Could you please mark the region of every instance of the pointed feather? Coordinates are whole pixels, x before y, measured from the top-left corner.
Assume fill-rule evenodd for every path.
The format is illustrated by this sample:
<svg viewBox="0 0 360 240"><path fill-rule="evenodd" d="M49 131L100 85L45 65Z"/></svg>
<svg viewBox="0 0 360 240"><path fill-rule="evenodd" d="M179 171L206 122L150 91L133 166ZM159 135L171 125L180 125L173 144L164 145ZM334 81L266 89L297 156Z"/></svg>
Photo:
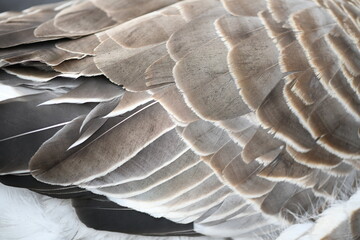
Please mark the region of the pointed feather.
<svg viewBox="0 0 360 240"><path fill-rule="evenodd" d="M15 47L7 49L0 50L0 58L4 65L8 65L7 64L11 65L19 63L38 61L46 64L52 66L57 65L61 63L66 60L73 59L79 59L83 57L83 54L71 53L65 51L60 49L56 48L53 43L43 43L41 44L37 44L22 46Z"/></svg>
<svg viewBox="0 0 360 240"><path fill-rule="evenodd" d="M122 88L110 83L105 79L99 77L95 78L89 79L78 87L68 93L61 96L42 103L42 105L48 105L64 103L75 103L79 104L89 102L99 102L108 101L120 96L125 92Z"/></svg>
<svg viewBox="0 0 360 240"><path fill-rule="evenodd" d="M134 196L145 192L150 190L155 187L171 179L189 169L199 162L199 158L192 158L184 159L180 158L174 161L160 169L146 178L137 180L128 182L116 185L107 187L102 187L96 190L105 194L121 198L126 198Z"/></svg>
<svg viewBox="0 0 360 240"><path fill-rule="evenodd" d="M173 122L169 119L167 114L159 105L155 104L147 108L135 115L114 126L110 131L106 132L90 143L85 147L75 152L66 158L55 159L51 159L51 161L47 158L48 152L51 148L51 142L44 146L35 154L30 163L30 168L36 178L44 182L57 183L60 185L68 185L71 183L88 181L112 171L135 155L145 146L149 144L157 138L174 127ZM77 171L77 166L81 166L82 172ZM111 148L114 144L118 147ZM137 128L137 133L133 131Z"/></svg>
<svg viewBox="0 0 360 240"><path fill-rule="evenodd" d="M116 98L107 102L102 102L97 105L85 118L80 128L80 132L81 134L78 140L72 144L69 148L70 149L74 147L83 143L84 142L94 134L94 133L108 120L102 117L105 117L103 116L109 113L118 103L120 98Z"/></svg>
<svg viewBox="0 0 360 240"><path fill-rule="evenodd" d="M243 199L239 196L237 194L234 194L227 196L225 200L224 200L219 208L213 213L209 216L204 219L202 219L196 223L200 223L205 224L211 222L217 221L221 219L226 219L224 218L229 216L229 215L234 213L245 206L246 205L244 199Z"/></svg>
<svg viewBox="0 0 360 240"><path fill-rule="evenodd" d="M178 136L175 130L171 130L160 137L152 143L143 149L134 157L125 163L120 167L102 177L97 178L81 185L88 188L93 187L99 187L112 186L117 184L121 184L133 181L142 180L146 178L175 161L183 162L188 160L197 161L198 157L184 144ZM166 149L165 155L164 153L164 149ZM144 166L140 168L139 166Z"/></svg>
<svg viewBox="0 0 360 240"><path fill-rule="evenodd" d="M184 223L189 223L197 220L206 210L211 208L219 204L228 196L231 191L228 187L223 187L206 197L205 197L201 200L183 208L177 210L172 213L171 213L164 215L170 219L176 219L176 217L184 218L179 222ZM200 192L199 195L201 194Z"/></svg>
<svg viewBox="0 0 360 240"><path fill-rule="evenodd" d="M195 121L199 119L197 115L190 109L188 105L186 105L185 101L178 88L173 84L172 85L166 86L161 89L157 90L155 90L156 92L151 96L156 100L167 110L169 114L175 118L177 122L184 124L187 124Z"/></svg>
<svg viewBox="0 0 360 240"><path fill-rule="evenodd" d="M212 199L215 203L211 206L206 206L206 204L198 204L201 202L208 201L211 196L218 193L220 190L223 194L224 199L230 191L227 187L223 185L215 175L213 175L201 184L177 198L174 199L166 203L161 206L154 209L156 211L163 211L165 215L163 216L168 216L172 218L178 218L190 216L199 212L189 212L182 210L185 208L192 208L196 211L202 212L205 210L209 209L217 204L223 200L218 198L215 202L214 200L215 198ZM200 207L205 207L205 209L200 209ZM173 214L169 213L173 211Z"/></svg>
<svg viewBox="0 0 360 240"><path fill-rule="evenodd" d="M39 82L43 82L48 81L55 78L60 75L60 73L46 69L47 70L43 70L36 67L28 66L17 65L14 65L3 68L3 70L10 74L15 75L19 78Z"/></svg>
<svg viewBox="0 0 360 240"><path fill-rule="evenodd" d="M134 208L143 211L152 207L160 205L173 199L187 192L196 187L208 179L213 175L211 170L204 163L200 162L188 170L164 183L154 188L147 192L134 197L129 198L125 199L119 199L111 197L110 199L120 204Z"/></svg>
<svg viewBox="0 0 360 240"><path fill-rule="evenodd" d="M132 110L141 105L150 102L152 99L150 95L146 92L128 92L126 91L123 95L121 99L119 104L114 108L114 110L109 113L106 117L112 117L120 115Z"/></svg>

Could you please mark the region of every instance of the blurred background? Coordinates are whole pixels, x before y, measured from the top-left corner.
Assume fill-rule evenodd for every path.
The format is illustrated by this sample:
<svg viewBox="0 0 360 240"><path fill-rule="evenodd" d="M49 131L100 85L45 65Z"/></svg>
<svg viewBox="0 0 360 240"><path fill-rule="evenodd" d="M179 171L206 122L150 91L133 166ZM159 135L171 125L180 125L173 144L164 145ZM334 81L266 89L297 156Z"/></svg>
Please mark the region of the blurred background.
<svg viewBox="0 0 360 240"><path fill-rule="evenodd" d="M59 2L61 0L0 0L0 12L9 11L9 10L14 11L20 11L24 9L28 8L34 5L44 4L49 3Z"/></svg>

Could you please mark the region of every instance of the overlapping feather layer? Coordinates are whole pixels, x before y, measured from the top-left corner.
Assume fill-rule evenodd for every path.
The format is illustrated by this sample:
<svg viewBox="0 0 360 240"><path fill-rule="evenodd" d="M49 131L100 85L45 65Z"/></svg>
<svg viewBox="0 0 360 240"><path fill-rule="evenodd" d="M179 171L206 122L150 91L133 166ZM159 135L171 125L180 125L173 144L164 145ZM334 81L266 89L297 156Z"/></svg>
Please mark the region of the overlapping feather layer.
<svg viewBox="0 0 360 240"><path fill-rule="evenodd" d="M325 210L336 202L347 200L358 190L360 159L360 3L356 0L220 0L121 0L74 0L56 4L34 7L20 13L7 12L0 15L0 64L3 70L0 83L11 87L17 92L9 96L1 94L1 149L0 173L4 175L20 173L30 174L39 181L58 186L77 186L107 198L119 205L184 224L192 223L196 232L209 236L245 239L274 239L291 224L298 224L284 232L279 239L307 239L311 237L326 239L331 236L346 236L350 239L359 237L359 204L347 208L341 219L325 232L320 214L325 211L325 218L338 210ZM24 148L20 155L14 148L14 143ZM348 201L358 201L356 195Z"/></svg>

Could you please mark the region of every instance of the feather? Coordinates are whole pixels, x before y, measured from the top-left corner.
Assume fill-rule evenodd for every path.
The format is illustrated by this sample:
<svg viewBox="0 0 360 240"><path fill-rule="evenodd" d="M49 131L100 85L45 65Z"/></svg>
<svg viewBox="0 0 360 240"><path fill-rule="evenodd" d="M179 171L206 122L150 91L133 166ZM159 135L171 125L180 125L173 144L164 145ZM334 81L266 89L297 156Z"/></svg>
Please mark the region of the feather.
<svg viewBox="0 0 360 240"><path fill-rule="evenodd" d="M75 32L74 33L70 33L66 31L64 31L60 29L55 26L55 21L53 18L41 24L37 27L35 28L34 33L36 37L41 39L44 38L51 38L49 39L56 38L68 37L75 38L82 34L80 34Z"/></svg>
<svg viewBox="0 0 360 240"><path fill-rule="evenodd" d="M28 171L28 165L29 161L34 154L41 145L44 142L56 133L61 128L62 124L56 125L49 128L41 129L36 130L38 131L29 132L12 138L4 139L0 140L1 157L0 158L0 173L4 173L19 172ZM21 151L16 147L17 146L21 146Z"/></svg>
<svg viewBox="0 0 360 240"><path fill-rule="evenodd" d="M29 11L25 13L17 15L18 16L8 17L1 25L0 31L1 31L0 35L2 39L0 46L0 48L4 48L11 47L19 45L26 43L30 43L49 40L49 38L45 38L41 39L37 38L34 31L41 23L48 20L52 18L56 13L53 9L49 8L50 9L46 9L38 11Z"/></svg>
<svg viewBox="0 0 360 240"><path fill-rule="evenodd" d="M64 105L36 107L41 103L58 95L57 93L49 92L45 92L41 94L33 95L24 97L16 98L9 102L0 105L2 114L1 121L3 128L1 132L1 140L4 141L25 133L67 122L77 116L89 111L91 106L89 105ZM13 118L12 124L7 121L8 118ZM23 116L21 120L15 116ZM20 121L25 124L19 124Z"/></svg>
<svg viewBox="0 0 360 240"><path fill-rule="evenodd" d="M239 132L240 132L252 126L258 125L258 124L253 112L250 113L239 117L238 117L231 119L226 120L218 122L219 126L225 129L229 132L234 132L232 133Z"/></svg>
<svg viewBox="0 0 360 240"><path fill-rule="evenodd" d="M206 210L215 206L222 202L229 194L232 191L227 188L228 187L223 187L199 201L190 205L180 209L173 213L170 213L164 216L170 219L174 219L174 217L179 217L182 219L177 221L184 223L196 221ZM199 195L203 197L203 196L199 194ZM213 200L216 199L215 201Z"/></svg>
<svg viewBox="0 0 360 240"><path fill-rule="evenodd" d="M237 190L242 196L246 196L252 198L260 197L267 193L271 191L271 190L275 185L275 183L265 179L257 176L256 172L260 170L262 166L258 162L254 161L248 164L245 163L241 158L241 156L237 156L228 164L222 172L223 178Z"/></svg>
<svg viewBox="0 0 360 240"><path fill-rule="evenodd" d="M133 49L127 49L119 45L111 39L107 39L98 46L95 50L96 55L94 60L96 65L101 71L107 77L113 82L119 85L123 85L126 90L133 91L142 91L148 89L144 77L146 69L154 62L165 54L165 45L161 44L154 46L149 46Z"/></svg>
<svg viewBox="0 0 360 240"><path fill-rule="evenodd" d="M1 96L0 103L8 101L10 99L11 99L28 96L30 95L34 95L42 93L42 91L37 89L30 89L26 87L17 86L16 88L13 88L10 86L3 84L4 82L4 80L1 84L0 82L0 88L3 93Z"/></svg>
<svg viewBox="0 0 360 240"><path fill-rule="evenodd" d="M274 1L276 0L271 0L269 1L268 2L268 7L275 21L281 23L288 21L290 15L300 11L304 9L310 8L316 6L314 2L306 0L302 0L294 2L295 1L288 0Z"/></svg>
<svg viewBox="0 0 360 240"><path fill-rule="evenodd" d="M50 185L38 181L28 173L27 174L9 175L0 176L0 182L5 185L13 187L22 188L27 188L35 192L49 196L54 198L65 199L83 197L89 197L93 196L93 194L83 189L73 186L65 187Z"/></svg>
<svg viewBox="0 0 360 240"><path fill-rule="evenodd" d="M163 56L153 63L146 69L145 74L145 79L147 80L146 85L149 86L166 84L173 83L174 81L172 73L172 70L175 65L175 62L171 59L170 55L166 54L168 55Z"/></svg>
<svg viewBox="0 0 360 240"><path fill-rule="evenodd" d="M87 55L94 55L94 50L101 42L97 36L98 35L90 35L78 39L67 41L60 42L55 44L56 48L69 52Z"/></svg>
<svg viewBox="0 0 360 240"><path fill-rule="evenodd" d="M110 38L120 45L127 48L138 48L161 43L167 40L170 36L173 33L184 25L185 21L181 15L163 15L161 10L158 13L148 14L110 29L106 31ZM152 34L149 34L148 28L153 30ZM166 11L166 7L165 9L162 11Z"/></svg>
<svg viewBox="0 0 360 240"><path fill-rule="evenodd" d="M125 199L122 199L110 197L110 199L120 204L136 209L144 211L147 208L154 207L167 202L175 198L180 196L185 193L198 186L210 178L213 174L209 167L207 167L204 163L200 162L188 170L164 183L154 188L149 191L139 195ZM195 183L194 185L193 180Z"/></svg>
<svg viewBox="0 0 360 240"><path fill-rule="evenodd" d="M147 92L124 92L121 99L119 103L107 116L108 117L112 117L120 115L130 111L143 104L145 104L151 101L152 100L150 96Z"/></svg>
<svg viewBox="0 0 360 240"><path fill-rule="evenodd" d="M199 158L190 151L177 135L175 130L171 130L160 137L143 149L135 156L123 164L123 167L120 167L111 172L106 175L82 184L82 186L90 187L95 186L103 187L126 183L132 181L145 179L152 174L175 161L183 162L187 159L195 160ZM168 150L165 155L161 149L166 149ZM143 168L139 168L139 166L143 166Z"/></svg>
<svg viewBox="0 0 360 240"><path fill-rule="evenodd" d="M226 48L219 39L209 39L208 43L185 56L182 60L177 63L174 69L174 75L177 86L184 94L185 100L202 119L211 121L231 119L245 114L250 111L239 95L226 63ZM189 81L191 75L197 80L195 81ZM201 87L202 91L197 91Z"/></svg>
<svg viewBox="0 0 360 240"><path fill-rule="evenodd" d="M15 75L19 78L20 78L33 81L44 82L51 80L61 75L60 74L60 73L50 70L51 71L45 70L45 71L40 69L36 67L19 65L13 65L2 69L6 71L6 72L10 74Z"/></svg>
<svg viewBox="0 0 360 240"><path fill-rule="evenodd" d="M231 14L236 15L252 16L256 16L258 12L259 12L264 9L265 9L266 5L265 1L260 0L256 0L256 1L250 3L250 2L242 0L222 0L222 2L224 6Z"/></svg>
<svg viewBox="0 0 360 240"><path fill-rule="evenodd" d="M203 157L203 161L207 162L211 168L215 171L216 174L221 176L222 172L229 163L242 152L242 148L232 141L229 141L223 146L214 154L209 158L208 159L204 158Z"/></svg>
<svg viewBox="0 0 360 240"><path fill-rule="evenodd" d="M183 225L170 222L169 220L162 218L154 218L148 215L134 211L130 209L122 207L106 199L100 199L88 198L86 199L76 199L72 201L72 206L74 206L77 214L82 222L89 227L99 230L113 231L117 231L121 230L122 232L131 234L134 233L145 235L162 235L172 231L177 231L180 236L182 231L187 232L192 230L192 224ZM140 218L142 222L138 222ZM138 225L141 225L140 230ZM156 225L156 228L152 227Z"/></svg>
<svg viewBox="0 0 360 240"><path fill-rule="evenodd" d="M185 101L178 88L174 85L174 84L170 86L166 86L161 89L160 89L154 91L155 93L151 96L156 100L167 110L169 114L175 118L178 123L185 124L185 125L189 123L193 122L199 119L193 111L186 105Z"/></svg>
<svg viewBox="0 0 360 240"><path fill-rule="evenodd" d="M260 226L265 227L263 226L268 226L270 229L267 229L268 232L271 228L276 228L273 226L269 225L268 221L265 220L262 215L256 214L250 214L250 215L232 219L214 226L209 226L198 224L195 225L195 230L204 234L209 235L214 237L223 235L224 232L227 232L227 235L234 237L239 237L239 239L249 239L254 238L259 234L251 231ZM237 225L238 227L239 225L244 227L241 229L237 229L233 227ZM262 230L260 227L260 231Z"/></svg>
<svg viewBox="0 0 360 240"><path fill-rule="evenodd" d="M209 0L205 2L204 2L200 0L193 0L191 1L181 1L177 6L181 14L186 20L188 22L200 16L204 16L212 13L213 9L219 6L219 2L216 0Z"/></svg>
<svg viewBox="0 0 360 240"><path fill-rule="evenodd" d="M276 137L282 140L294 148L301 152L305 152L309 150L316 144L313 138L300 123L298 119L293 115L291 111L288 107L282 94L278 94L283 91L283 84L279 83L272 92L268 96L266 100L260 107L257 112L257 116L265 127L269 127L271 128L270 132L274 132Z"/></svg>
<svg viewBox="0 0 360 240"><path fill-rule="evenodd" d="M105 12L95 6L90 0L86 2L81 2L70 7L64 9L57 14L54 18L54 26L65 32L76 33L79 35L87 35L91 33L97 32L101 30L116 24L116 22L109 18Z"/></svg>
<svg viewBox="0 0 360 240"><path fill-rule="evenodd" d="M287 152L283 150L283 151L278 154L270 164L263 168L258 175L266 179L274 181L288 181L297 183L301 185L301 179L306 179L314 170L305 165L296 162L292 158Z"/></svg>
<svg viewBox="0 0 360 240"><path fill-rule="evenodd" d="M272 151L276 151L277 152L283 148L284 147L284 143L275 139L263 129L259 129L251 139L245 146L242 152L241 153L242 157L245 162L249 163L253 161L258 158L260 158L264 155ZM275 159L269 159L267 161L271 162Z"/></svg>
<svg viewBox="0 0 360 240"><path fill-rule="evenodd" d="M52 183L62 184L66 185L71 183L88 181L105 174L119 166L140 151L142 147L147 145L163 134L171 129L174 125L162 108L159 105L155 104L148 107L131 118L132 122L124 120L122 124L117 124L110 132L106 132L90 143L86 147L79 150L64 159L53 159L49 160L47 156L51 148L52 143L48 141L49 149L44 147L39 149L30 162L30 168L36 178L45 182ZM75 167L83 161L87 161L88 171L77 172L77 174L74 174ZM111 151L108 151L111 144L116 144L118 147L118 143L111 143L112 138L121 139L124 141L118 148L111 148ZM106 164L99 168L98 162L102 159L107 159ZM143 138L138 138L132 129L137 129ZM102 152L98 151L92 152L97 148L103 148ZM147 133L147 137L142 135L143 129ZM131 144L131 149L126 146L127 144ZM63 169L60 173L56 168ZM96 145L100 147L97 147L88 147ZM133 133L129 135L129 130ZM149 122L147 119L153 119ZM128 136L123 138L120 136ZM92 172L96 169L96 173ZM92 167L97 165L97 168ZM134 124L138 126L131 126ZM55 139L51 141L57 141ZM111 158L107 157L114 156Z"/></svg>
<svg viewBox="0 0 360 240"><path fill-rule="evenodd" d="M43 44L38 44L27 47L17 46L19 47L14 47L9 50L2 49L0 55L1 62L5 65L11 65L21 63L38 61L46 64L52 66L57 65L66 60L73 59L79 59L83 57L83 54L71 53L67 52L59 49L54 46L54 44L49 44L41 43Z"/></svg>
<svg viewBox="0 0 360 240"><path fill-rule="evenodd" d="M102 102L100 103L91 111L89 113L85 118L80 128L80 132L81 134L78 140L68 148L72 148L84 142L94 134L107 120L106 118L103 118L103 116L109 113L118 103L120 98L116 98L107 102Z"/></svg>
<svg viewBox="0 0 360 240"><path fill-rule="evenodd" d="M85 57L79 60L69 60L65 61L58 65L53 67L54 70L61 73L66 76L69 75L72 77L75 75L76 76L84 76L88 77L101 75L102 73L97 67L94 61L94 57Z"/></svg>
<svg viewBox="0 0 360 240"><path fill-rule="evenodd" d="M317 146L313 148L309 151L305 153L302 153L298 152L294 149L289 146L287 146L287 152L297 161L305 164L312 167L324 167L335 166L341 163L342 159L337 156L326 151L320 146Z"/></svg>
<svg viewBox="0 0 360 240"><path fill-rule="evenodd" d="M228 57L229 64L231 73L234 77L238 87L241 89L240 93L243 97L245 102L253 109L257 109L280 80L281 78L281 72L278 66L277 59L278 53L276 48L273 44L271 40L267 35L265 30L258 30L253 28L253 29L242 31L242 35L247 35L248 37L238 39L237 43L231 50ZM255 32L252 34L247 34L251 31ZM257 52L253 52L255 48ZM264 85L267 87L262 88ZM241 27L239 30L243 30Z"/></svg>
<svg viewBox="0 0 360 240"><path fill-rule="evenodd" d="M207 217L197 221L197 223L201 223L204 224L214 222L219 220L228 218L232 214L236 214L240 209L244 210L245 209L241 209L246 205L244 199L235 194L234 194L227 196L225 200L222 203L220 207L216 209L216 211L209 216L207 216Z"/></svg>
<svg viewBox="0 0 360 240"><path fill-rule="evenodd" d="M156 211L164 211L166 216L171 216L171 211L174 214L173 217L178 216L178 218L185 218L194 214L198 212L202 212L216 205L224 199L231 190L227 187L223 185L215 175L213 175L198 186L189 191L177 198L169 202L158 208L153 209ZM211 197L211 196L215 194L219 195L216 201L210 201L215 198ZM208 205L203 203L206 202L213 205L211 207L207 206ZM189 210L192 208L193 212ZM220 196L219 192L221 192Z"/></svg>
<svg viewBox="0 0 360 240"><path fill-rule="evenodd" d="M0 208L3 213L0 219L0 238L45 239L126 239L131 238L118 232L147 236L200 236L258 240L271 239L358 239L359 211L358 206L360 126L359 118L360 86L360 4L359 0L149 0L70 0L48 5L36 6L20 12L0 13L0 124L0 182L9 186L29 189L37 194L0 185ZM30 225L23 222L31 216Z"/></svg>
<svg viewBox="0 0 360 240"><path fill-rule="evenodd" d="M202 120L198 120L198 121L191 123L183 129L177 127L178 132L182 136L189 146L196 151L196 153L202 156L206 156L216 152L218 150L229 141L229 137L224 130L217 127L213 124Z"/></svg>
<svg viewBox="0 0 360 240"><path fill-rule="evenodd" d="M211 9L212 11L191 21L184 27L175 32L169 39L167 42L167 47L170 55L173 60L177 61L181 59L187 55L191 51L201 46L205 43L210 40L218 37L213 26L211 22L220 15L226 13L217 6ZM196 36L196 38L193 37Z"/></svg>
<svg viewBox="0 0 360 240"><path fill-rule="evenodd" d="M103 82L102 77L93 78L86 81L78 87L67 93L57 98L54 98L48 101L42 103L41 105L48 105L64 103L75 103L80 104L88 102L99 102L108 101L120 96L123 94L122 88L115 86L107 81Z"/></svg>
<svg viewBox="0 0 360 240"><path fill-rule="evenodd" d="M104 11L113 19L120 23L122 23L134 18L136 18L146 14L160 9L175 3L179 0L152 0L148 1L142 0L126 0L121 2L114 0L92 0L93 4ZM141 5L141 8L137 7Z"/></svg>
<svg viewBox="0 0 360 240"><path fill-rule="evenodd" d="M174 161L158 170L152 174L147 178L128 182L107 187L102 187L94 191L98 191L106 193L106 195L110 195L115 196L121 198L126 198L134 196L145 192L169 180L182 173L188 169L192 167L199 162L199 158L189 158L185 159L183 158L179 158Z"/></svg>

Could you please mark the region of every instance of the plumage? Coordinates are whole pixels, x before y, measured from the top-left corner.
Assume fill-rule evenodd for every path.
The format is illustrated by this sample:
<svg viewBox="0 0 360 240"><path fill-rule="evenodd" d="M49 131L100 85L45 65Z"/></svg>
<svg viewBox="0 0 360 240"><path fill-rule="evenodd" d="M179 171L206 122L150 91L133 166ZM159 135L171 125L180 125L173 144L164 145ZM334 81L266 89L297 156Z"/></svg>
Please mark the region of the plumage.
<svg viewBox="0 0 360 240"><path fill-rule="evenodd" d="M190 237L246 239L335 239L358 239L360 235L359 177L360 141L360 2L356 0L69 0L62 2L36 6L20 12L0 13L0 210L0 239L132 239L131 235L165 237L176 240ZM31 225L24 222L31 217Z"/></svg>
<svg viewBox="0 0 360 240"><path fill-rule="evenodd" d="M85 183L82 183L86 186L110 186L125 183L132 181L145 179L159 170L162 169L176 160L180 162L187 161L184 159L198 159L198 157L192 152L187 149L189 149L181 140L174 129L164 134L147 146L142 149L137 155L130 160L124 163L124 167L117 168L113 171L101 177ZM167 150L166 152L162 149L164 146Z"/></svg>

